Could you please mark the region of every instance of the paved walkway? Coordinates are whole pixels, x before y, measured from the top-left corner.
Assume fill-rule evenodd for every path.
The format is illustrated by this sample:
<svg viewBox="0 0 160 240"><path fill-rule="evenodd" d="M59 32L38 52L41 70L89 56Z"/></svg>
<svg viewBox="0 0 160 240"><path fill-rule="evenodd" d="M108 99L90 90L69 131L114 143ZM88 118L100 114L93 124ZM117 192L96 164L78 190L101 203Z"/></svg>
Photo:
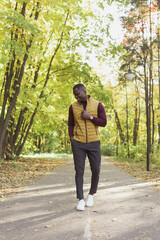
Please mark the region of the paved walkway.
<svg viewBox="0 0 160 240"><path fill-rule="evenodd" d="M156 192L153 187L146 183L141 182L120 170L111 164L103 160L101 175L98 192L94 199L96 204L91 208L86 208L84 212L80 212L75 209L77 202L75 196L74 173L74 168L71 160L67 165L58 167L53 173L47 174L42 178L31 185L22 190L17 194L11 197L6 201L0 203L0 240L90 240L160 240L160 192ZM88 192L90 179L90 170L87 162L85 174L85 183L84 188L86 197Z"/></svg>

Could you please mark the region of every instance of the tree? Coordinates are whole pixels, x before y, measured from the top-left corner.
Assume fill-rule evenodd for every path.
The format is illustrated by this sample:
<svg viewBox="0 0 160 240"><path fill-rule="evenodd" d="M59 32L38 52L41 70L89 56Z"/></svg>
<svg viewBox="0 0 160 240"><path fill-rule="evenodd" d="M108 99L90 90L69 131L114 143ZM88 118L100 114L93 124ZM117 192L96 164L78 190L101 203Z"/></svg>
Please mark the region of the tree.
<svg viewBox="0 0 160 240"><path fill-rule="evenodd" d="M38 122L36 116L41 117L38 113L43 107L46 111L50 106L47 99L54 98L56 103L59 97L59 91L62 91L63 87L59 88L59 85L63 85L68 80L68 88L75 83L80 82L86 84L90 83L91 87L99 81L97 77L93 76L92 69L86 64L81 61L82 58L76 49L78 47L98 46L98 43L102 41L104 34L108 34L106 30L102 29L103 36L99 37L91 32L87 22L95 18L89 5L85 10L81 4L81 1L57 1L59 2L45 0L41 1L34 1L28 0L24 1L18 0L9 2L1 1L1 7L2 11L0 20L4 27L1 42L1 61L3 66L1 70L0 81L2 83L0 103L1 107L0 118L0 157L10 158L14 155L20 155L25 144L33 125L35 127L34 121ZM101 28L97 18L96 23L97 29ZM77 20L80 20L81 26L77 26ZM41 138L38 138L39 143L37 146L41 145ZM88 51L92 51L90 47ZM64 99L67 99L67 94Z"/></svg>
<svg viewBox="0 0 160 240"><path fill-rule="evenodd" d="M139 77L141 73L140 79L144 82L145 97L146 115L147 137L147 154L148 164L147 168L149 169L149 155L153 149L154 142L155 138L155 125L154 100L155 102L154 93L154 89L155 85L153 80L155 76L153 75L158 74L154 70L155 64L154 60L155 42L155 34L153 31L155 28L156 19L153 14L157 11L157 5L155 1L149 1L149 4L145 1L140 2L135 0L130 2L134 5L133 9L132 7L129 16L123 19L124 27L127 29L125 38L123 44L126 50L127 55L126 56L128 63L132 65L136 71L140 72ZM141 70L141 65L143 68L143 73Z"/></svg>
<svg viewBox="0 0 160 240"><path fill-rule="evenodd" d="M53 63L62 43L64 36L70 28L70 26L66 26L69 15L69 6L72 10L73 5L71 1L68 5L60 3L55 5L53 2L47 1L36 2L28 1L21 3L21 1L7 3L3 0L2 6L5 11L1 15L1 19L4 25L4 32L2 44L2 49L7 53L7 57L2 56L2 61L4 61L5 71L2 71L1 77L4 74L1 91L1 102L2 106L0 118L0 157L14 153L19 154L21 151L25 142L40 104L40 100L43 99L45 90L49 81ZM25 95L22 99L18 98L21 89ZM34 97L32 102L31 96L34 90ZM31 114L30 111L29 105L32 106ZM29 118L30 116L30 121L25 121ZM57 22L61 17L61 21ZM56 29L55 27L55 23L57 23ZM27 98L30 98L29 103ZM18 138L18 144L16 144ZM58 10L59 14L56 13Z"/></svg>

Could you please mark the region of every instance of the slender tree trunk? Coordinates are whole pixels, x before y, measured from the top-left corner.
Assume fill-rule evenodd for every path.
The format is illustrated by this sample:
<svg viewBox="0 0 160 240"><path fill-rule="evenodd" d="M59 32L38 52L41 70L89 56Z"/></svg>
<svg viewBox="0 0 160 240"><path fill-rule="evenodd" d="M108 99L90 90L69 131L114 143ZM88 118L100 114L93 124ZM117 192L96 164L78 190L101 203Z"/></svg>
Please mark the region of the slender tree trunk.
<svg viewBox="0 0 160 240"><path fill-rule="evenodd" d="M152 1L150 0L149 14L150 30L150 51L149 74L149 114L150 130L150 138L151 136L150 145L150 152L153 151L154 137L154 111L153 94L154 87L153 74L153 57L152 40L152 10L151 12L152 5Z"/></svg>
<svg viewBox="0 0 160 240"><path fill-rule="evenodd" d="M114 108L115 117L115 121L117 126L117 130L118 129L121 142L122 143L126 142L125 141L125 138L121 125L119 117L117 112Z"/></svg>
<svg viewBox="0 0 160 240"><path fill-rule="evenodd" d="M12 158L13 151L12 147L13 148L12 142L13 140L14 129L15 121L15 117L14 112L16 111L13 111L11 116L10 119L8 127L6 132L7 138L8 139L6 143L6 152L5 150L6 156L6 160L8 160Z"/></svg>
<svg viewBox="0 0 160 240"><path fill-rule="evenodd" d="M139 107L138 106L138 102L141 102L140 101L138 90L138 88L135 84L136 97L135 104L135 108L134 106L135 110L134 124L133 133L133 145L135 146L137 145L138 133L139 129L140 113L140 103L139 103ZM138 107L139 109L138 111Z"/></svg>
<svg viewBox="0 0 160 240"><path fill-rule="evenodd" d="M158 22L157 20L158 24L158 76L159 90L159 103L158 108L160 112L160 35L159 22L160 18L159 16L159 12L158 15ZM160 148L160 122L158 122L158 148ZM159 5L159 11L160 9L160 1L158 1Z"/></svg>
<svg viewBox="0 0 160 240"><path fill-rule="evenodd" d="M129 118L128 103L128 98L127 85L126 88L126 121L127 135L127 153L128 159L130 156L129 141Z"/></svg>
<svg viewBox="0 0 160 240"><path fill-rule="evenodd" d="M149 93L151 88L149 87L150 85L148 80L147 71L146 63L147 57L147 53L145 53L145 49L143 47L142 52L143 50L143 55L144 65L143 64L144 71L144 84L145 96L145 100L146 116L146 121L147 137L147 154L146 152L147 158L147 171L149 171L150 151L151 153L151 128L150 113L151 115L150 106L150 95ZM143 42L145 45L144 28L144 23L142 20L142 30ZM150 78L151 80L151 76L152 72L150 72ZM151 70L151 66L150 64L150 68ZM149 16L150 18L150 13Z"/></svg>

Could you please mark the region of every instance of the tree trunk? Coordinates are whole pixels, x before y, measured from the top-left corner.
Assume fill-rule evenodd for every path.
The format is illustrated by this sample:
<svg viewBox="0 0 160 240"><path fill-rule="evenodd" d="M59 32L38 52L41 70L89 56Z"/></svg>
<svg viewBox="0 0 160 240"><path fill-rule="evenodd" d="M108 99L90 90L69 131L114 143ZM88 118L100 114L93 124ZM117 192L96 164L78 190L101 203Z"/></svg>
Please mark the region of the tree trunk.
<svg viewBox="0 0 160 240"><path fill-rule="evenodd" d="M137 145L138 133L139 129L140 113L140 103L139 104L139 108L138 106L138 102L140 102L140 97L139 96L138 89L137 85L135 85L136 97L134 109L135 108L134 126L133 131L133 145L135 146Z"/></svg>
<svg viewBox="0 0 160 240"><path fill-rule="evenodd" d="M152 5L152 1L150 0L149 14L150 30L150 48L149 71L149 112L150 132L151 141L150 144L150 152L153 151L154 137L154 115L153 92L154 87L153 74L153 58L152 35L152 10L151 12Z"/></svg>
<svg viewBox="0 0 160 240"><path fill-rule="evenodd" d="M129 141L129 118L128 103L128 99L127 86L126 87L126 121L127 135L127 153L128 151L127 155L129 159L130 156Z"/></svg>
<svg viewBox="0 0 160 240"><path fill-rule="evenodd" d="M125 141L125 137L121 126L120 119L119 119L117 111L114 109L115 117L115 121L117 126L117 130L118 129L121 142L122 143L126 142Z"/></svg>
<svg viewBox="0 0 160 240"><path fill-rule="evenodd" d="M158 109L160 109L160 29L158 29L158 76L159 90L159 102ZM160 146L160 122L158 122L158 149ZM158 27L159 25L160 16L159 18L160 15L158 11L158 19L157 23L158 21ZM158 1L159 5L158 5L159 7L159 11L160 9L160 1Z"/></svg>

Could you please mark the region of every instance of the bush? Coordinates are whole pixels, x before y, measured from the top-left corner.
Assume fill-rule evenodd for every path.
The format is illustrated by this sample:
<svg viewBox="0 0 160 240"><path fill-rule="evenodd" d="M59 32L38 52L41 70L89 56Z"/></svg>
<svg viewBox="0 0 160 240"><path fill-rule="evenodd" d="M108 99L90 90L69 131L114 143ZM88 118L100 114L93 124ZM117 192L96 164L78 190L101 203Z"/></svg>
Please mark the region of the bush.
<svg viewBox="0 0 160 240"><path fill-rule="evenodd" d="M115 151L115 147L114 144L109 143L107 144L102 144L101 147L101 151L102 155L107 156L113 156Z"/></svg>
<svg viewBox="0 0 160 240"><path fill-rule="evenodd" d="M159 166L160 166L160 149L154 149L154 153L150 155L151 159L151 161L154 165Z"/></svg>
<svg viewBox="0 0 160 240"><path fill-rule="evenodd" d="M140 144L136 146L135 146L131 144L129 146L129 157L130 159L134 159L135 163L136 162L144 161L146 158L146 144L142 143ZM128 158L128 145L123 144L118 146L118 157L123 158Z"/></svg>

